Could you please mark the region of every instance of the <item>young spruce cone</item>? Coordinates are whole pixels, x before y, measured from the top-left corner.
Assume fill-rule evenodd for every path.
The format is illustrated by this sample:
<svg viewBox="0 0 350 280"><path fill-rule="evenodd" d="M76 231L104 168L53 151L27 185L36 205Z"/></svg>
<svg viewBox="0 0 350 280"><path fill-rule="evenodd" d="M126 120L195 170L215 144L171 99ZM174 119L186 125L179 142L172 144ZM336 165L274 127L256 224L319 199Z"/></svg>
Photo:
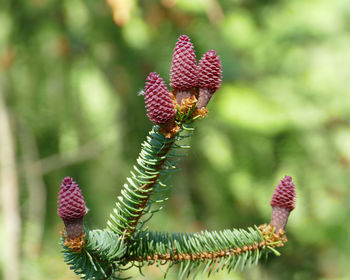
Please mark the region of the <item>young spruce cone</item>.
<svg viewBox="0 0 350 280"><path fill-rule="evenodd" d="M58 198L58 214L64 222L66 229L67 237L71 239L82 236L84 234L83 227L83 219L87 212L86 207L85 201L80 188L79 188L77 183L73 181L71 177L65 177L62 182L59 193Z"/></svg>
<svg viewBox="0 0 350 280"><path fill-rule="evenodd" d="M199 62L198 67L198 76L199 96L197 106L198 109L205 107L211 98L215 91L219 89L222 79L222 71L221 62L219 57L214 50L210 50L204 54Z"/></svg>
<svg viewBox="0 0 350 280"><path fill-rule="evenodd" d="M174 118L175 112L174 105L168 90L162 78L156 73L152 71L147 78L145 89L145 100L147 111L147 115L152 122L159 125L163 124L168 122Z"/></svg>
<svg viewBox="0 0 350 280"><path fill-rule="evenodd" d="M170 72L170 85L174 88L177 101L180 106L183 99L191 97L191 89L198 85L197 68L196 58L193 45L190 41L189 37L185 35L181 35L176 43L173 54L172 58L172 62Z"/></svg>
<svg viewBox="0 0 350 280"><path fill-rule="evenodd" d="M175 89L185 90L197 86L198 82L196 70L196 57L194 51L194 46L190 41L189 37L185 35L181 35L176 43L173 54L172 62L171 66L170 75L171 86Z"/></svg>
<svg viewBox="0 0 350 280"><path fill-rule="evenodd" d="M290 213L295 207L295 196L296 198L295 186L292 180L292 176L285 176L280 182L274 191L270 204L272 207L272 216L270 224L275 227L277 233L280 229L284 230Z"/></svg>

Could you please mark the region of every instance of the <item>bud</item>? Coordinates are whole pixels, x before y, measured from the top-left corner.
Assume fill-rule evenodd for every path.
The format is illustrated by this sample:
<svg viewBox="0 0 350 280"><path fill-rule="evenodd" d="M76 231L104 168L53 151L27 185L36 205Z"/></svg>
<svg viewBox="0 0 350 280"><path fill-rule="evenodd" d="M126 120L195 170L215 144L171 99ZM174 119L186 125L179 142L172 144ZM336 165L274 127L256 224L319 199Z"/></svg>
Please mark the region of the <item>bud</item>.
<svg viewBox="0 0 350 280"><path fill-rule="evenodd" d="M175 111L172 99L166 86L162 78L156 73L152 71L147 78L145 89L145 100L147 111L147 115L152 122L159 125L166 123L173 119L175 114Z"/></svg>
<svg viewBox="0 0 350 280"><path fill-rule="evenodd" d="M65 225L68 238L73 239L81 236L84 234L83 227L83 219L87 212L86 207L85 201L80 188L79 188L77 183L73 181L71 177L65 177L62 182L59 193L58 198L58 214L63 221Z"/></svg>
<svg viewBox="0 0 350 280"><path fill-rule="evenodd" d="M206 106L210 100L215 91L219 89L222 79L222 69L221 62L219 57L214 50L210 50L204 54L199 62L198 67L198 76L199 96L197 104L197 108L200 109Z"/></svg>
<svg viewBox="0 0 350 280"><path fill-rule="evenodd" d="M173 53L172 62L170 72L170 85L174 88L178 104L181 105L182 99L186 98L191 97L191 89L198 85L197 71L196 58L193 45L190 41L189 37L185 35L181 35L176 43Z"/></svg>
<svg viewBox="0 0 350 280"><path fill-rule="evenodd" d="M272 215L271 219L270 224L275 227L277 233L280 229L284 230L290 213L295 207L295 196L296 198L295 186L292 180L292 176L285 176L280 182L274 191L270 204L272 207Z"/></svg>

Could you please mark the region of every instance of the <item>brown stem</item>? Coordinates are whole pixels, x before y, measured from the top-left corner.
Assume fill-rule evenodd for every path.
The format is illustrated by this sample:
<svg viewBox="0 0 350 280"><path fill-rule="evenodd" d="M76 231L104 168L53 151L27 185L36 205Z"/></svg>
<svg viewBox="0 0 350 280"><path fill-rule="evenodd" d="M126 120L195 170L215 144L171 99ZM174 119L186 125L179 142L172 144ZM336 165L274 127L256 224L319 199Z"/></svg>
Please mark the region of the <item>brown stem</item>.
<svg viewBox="0 0 350 280"><path fill-rule="evenodd" d="M226 250L222 250L213 252L203 252L194 254L192 253L178 253L174 247L174 253L161 254L157 254L149 255L145 258L142 256L133 256L127 259L127 262L132 261L152 261L159 260L172 261L195 260L201 260L218 259L224 257L228 257L231 255L238 255L243 253L247 251L252 251L260 249L266 246L266 242L262 241L261 243L255 243L251 245L245 246L241 248L227 248Z"/></svg>

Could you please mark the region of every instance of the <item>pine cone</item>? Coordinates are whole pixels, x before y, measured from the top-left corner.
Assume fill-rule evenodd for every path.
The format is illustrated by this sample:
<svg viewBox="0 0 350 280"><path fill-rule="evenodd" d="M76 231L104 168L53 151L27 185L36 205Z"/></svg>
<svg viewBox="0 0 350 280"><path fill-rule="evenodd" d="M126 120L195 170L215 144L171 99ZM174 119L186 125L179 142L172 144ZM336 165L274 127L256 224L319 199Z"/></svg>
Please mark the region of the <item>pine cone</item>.
<svg viewBox="0 0 350 280"><path fill-rule="evenodd" d="M68 238L73 239L81 236L84 234L83 227L83 219L87 212L84 198L82 195L81 189L79 188L77 183L73 181L71 177L65 177L62 182L58 198L58 214L63 221L65 225Z"/></svg>
<svg viewBox="0 0 350 280"><path fill-rule="evenodd" d="M215 92L220 87L222 79L222 71L221 62L219 58L214 50L210 50L204 54L199 62L198 67L198 77L199 95L197 104L197 108L200 109L207 106L208 103Z"/></svg>
<svg viewBox="0 0 350 280"><path fill-rule="evenodd" d="M171 97L167 88L162 78L156 73L152 71L147 78L145 89L145 100L147 111L147 115L151 121L155 124L162 124L167 122L174 118L175 112L174 106Z"/></svg>
<svg viewBox="0 0 350 280"><path fill-rule="evenodd" d="M170 75L171 86L177 90L186 90L197 86L198 84L197 72L196 57L194 51L194 46L190 41L189 37L185 35L181 35L176 43L173 54Z"/></svg>
<svg viewBox="0 0 350 280"><path fill-rule="evenodd" d="M295 198L296 194L295 190L295 186L292 180L292 176L285 176L279 183L277 187L275 188L274 193L272 199L270 203L271 206L277 206L285 208L291 211L295 208Z"/></svg>
<svg viewBox="0 0 350 280"><path fill-rule="evenodd" d="M221 84L222 78L222 71L221 62L219 56L217 56L216 51L212 50L210 50L204 54L199 62L198 67L198 84L200 88L207 88L211 89L218 90Z"/></svg>
<svg viewBox="0 0 350 280"><path fill-rule="evenodd" d="M273 196L270 204L272 207L272 216L270 224L275 227L277 233L280 229L284 230L290 213L295 207L295 196L296 198L295 186L292 180L292 176L285 176L280 182L276 188L275 188Z"/></svg>
<svg viewBox="0 0 350 280"><path fill-rule="evenodd" d="M62 220L73 220L81 218L85 216L86 212L86 207L84 199L82 195L81 189L79 188L77 183L73 181L71 177L65 177L62 182L60 189L58 200L58 214Z"/></svg>

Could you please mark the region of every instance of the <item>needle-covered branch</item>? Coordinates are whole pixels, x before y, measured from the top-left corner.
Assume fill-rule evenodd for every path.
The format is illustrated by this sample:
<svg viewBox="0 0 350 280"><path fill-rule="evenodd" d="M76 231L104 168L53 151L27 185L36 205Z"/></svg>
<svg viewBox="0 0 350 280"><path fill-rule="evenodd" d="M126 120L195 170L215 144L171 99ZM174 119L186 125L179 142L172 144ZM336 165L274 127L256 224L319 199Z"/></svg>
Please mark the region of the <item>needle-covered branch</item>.
<svg viewBox="0 0 350 280"><path fill-rule="evenodd" d="M178 149L188 148L175 142L192 135L192 128L182 123L179 133L170 138L166 138L160 131L160 126L154 126L146 140L141 146L141 151L137 160L131 172L131 176L127 178L126 182L123 186L122 190L112 214L107 224L112 231L123 236L128 240L136 230L142 228L145 222L140 220L142 216L149 214L151 215L155 212L151 208L153 201L162 202L167 199L164 195L164 191L168 190L169 186L167 183L172 172L176 170L176 164L178 160L183 154L179 153ZM157 199L151 200L152 195Z"/></svg>
<svg viewBox="0 0 350 280"><path fill-rule="evenodd" d="M220 231L204 231L197 233L164 233L148 231L143 225L162 208L154 206L167 200L165 193L170 187L169 180L172 173L177 170L177 164L184 153L178 150L191 148L184 140L192 136L194 131L193 122L204 117L207 113L206 106L220 86L222 79L221 61L215 51L211 50L204 54L197 66L194 46L186 35L180 36L174 48L170 79L173 90L169 91L163 79L155 72L150 73L147 79L145 89L145 100L147 116L154 125L142 145L138 158L123 186L104 230L88 230L83 227L83 219L87 211L81 189L70 177L66 177L61 184L58 202L58 214L63 219L66 230L63 234L62 241L64 259L71 269L83 279L90 280L121 279L121 273L133 266L142 267L149 264L166 265L168 269L179 263L179 279L192 275L210 275L222 270L232 271L238 268L242 269L258 262L261 257L270 253L280 255L276 248L282 246L287 240L284 231L289 215L295 205L295 189L291 177L287 176L280 182L275 191L271 203L273 210L270 225L255 226L247 229L232 229Z"/></svg>
<svg viewBox="0 0 350 280"><path fill-rule="evenodd" d="M134 237L132 244L128 249L125 259L126 263L132 261L138 266L157 263L158 266L168 264L168 269L175 264L180 264L179 277L180 279L191 274L197 275L200 271L203 277L206 274L210 275L224 269L230 271L239 268L242 270L247 266L257 263L260 258L271 252L278 254L278 252L272 248L283 246L286 239L283 233L279 235L273 233L273 229L263 224L262 228L234 229L219 231L204 231L196 233L176 233L152 232L141 232Z"/></svg>

